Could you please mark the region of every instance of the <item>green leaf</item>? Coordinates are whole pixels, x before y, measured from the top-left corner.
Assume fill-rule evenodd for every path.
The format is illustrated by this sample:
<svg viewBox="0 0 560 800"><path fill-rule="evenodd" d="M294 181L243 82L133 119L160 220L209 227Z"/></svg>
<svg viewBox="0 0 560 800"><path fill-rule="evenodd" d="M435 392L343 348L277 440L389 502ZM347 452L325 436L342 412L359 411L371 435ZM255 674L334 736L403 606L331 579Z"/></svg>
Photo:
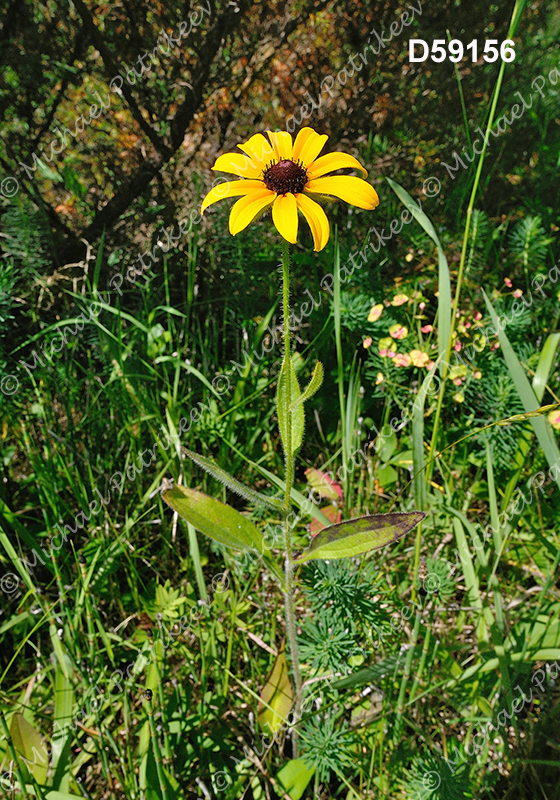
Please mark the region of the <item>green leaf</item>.
<svg viewBox="0 0 560 800"><path fill-rule="evenodd" d="M315 766L310 766L302 759L292 759L285 764L277 774L276 778L292 800L300 800L304 793L315 772Z"/></svg>
<svg viewBox="0 0 560 800"><path fill-rule="evenodd" d="M302 444L304 425L304 412L302 404L297 405L293 412L291 408L301 396L301 392L291 356L288 361L284 360L280 372L277 395L277 407L280 432L284 449L287 454L293 455ZM288 419L291 415L291 441L288 441ZM290 392L288 397L287 384L287 377L289 373ZM288 373L286 369L286 363L288 363Z"/></svg>
<svg viewBox="0 0 560 800"><path fill-rule="evenodd" d="M273 734L277 733L281 726L285 722L293 703L293 690L289 678L287 662L283 648L277 657L260 696L261 701L258 718L261 727L268 727Z"/></svg>
<svg viewBox="0 0 560 800"><path fill-rule="evenodd" d="M227 505L202 493L184 486L176 486L167 489L168 483L164 482L162 489L162 499L183 518L204 534L226 546L243 550L255 549L262 553L267 549L260 533L253 523L240 513Z"/></svg>
<svg viewBox="0 0 560 800"><path fill-rule="evenodd" d="M315 366L312 376L308 385L298 399L290 405L290 410L293 412L298 406L303 404L318 391L323 381L324 372L322 363L318 361Z"/></svg>
<svg viewBox="0 0 560 800"><path fill-rule="evenodd" d="M12 718L10 726L10 733L14 747L18 755L26 765L29 771L39 784L44 784L46 779L49 761L49 754L42 737L38 731L25 719L21 713L16 712Z"/></svg>
<svg viewBox="0 0 560 800"><path fill-rule="evenodd" d="M332 684L331 688L337 690L357 687L366 684L376 683L387 674L394 673L403 660L400 656L392 655L385 660L370 667L366 667L346 677L339 680Z"/></svg>
<svg viewBox="0 0 560 800"><path fill-rule="evenodd" d="M301 562L319 558L326 559L336 559L359 555L385 546L397 540L405 535L427 515L423 512L411 512L370 515L332 525L320 532L314 539L310 547L294 561Z"/></svg>
<svg viewBox="0 0 560 800"><path fill-rule="evenodd" d="M488 309L490 313L494 327L498 333L500 343L510 374L526 412L538 411L540 404L527 377L526 373L512 347L499 321L496 313L484 290L483 295ZM533 416L530 421L549 466L552 471L553 465L560 463L560 451L551 431L551 427L547 420ZM560 487L560 476L556 476L556 482Z"/></svg>
<svg viewBox="0 0 560 800"><path fill-rule="evenodd" d="M221 482L228 488L251 502L272 508L276 510L283 508L283 502L279 499L262 495L238 481L212 460L197 454L183 447L183 452L196 463Z"/></svg>
<svg viewBox="0 0 560 800"><path fill-rule="evenodd" d="M555 333L548 336L542 349L537 368L533 380L532 387L539 402L541 403L554 361L557 348L560 341L560 333Z"/></svg>
<svg viewBox="0 0 560 800"><path fill-rule="evenodd" d="M387 177L386 179L390 186L409 211L436 245L438 254L438 354L441 358L446 353L451 329L451 290L449 270L446 257L438 237L430 220L414 201L404 188ZM445 368L445 363L441 368Z"/></svg>

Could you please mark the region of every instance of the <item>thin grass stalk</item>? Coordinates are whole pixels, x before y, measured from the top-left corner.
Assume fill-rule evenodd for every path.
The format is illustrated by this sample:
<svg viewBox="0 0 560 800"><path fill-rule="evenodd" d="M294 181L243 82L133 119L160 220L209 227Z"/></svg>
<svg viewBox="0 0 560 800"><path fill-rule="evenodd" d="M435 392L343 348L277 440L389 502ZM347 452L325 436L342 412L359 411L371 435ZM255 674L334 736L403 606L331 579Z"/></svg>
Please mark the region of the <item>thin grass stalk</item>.
<svg viewBox="0 0 560 800"><path fill-rule="evenodd" d="M291 353L290 330L290 312L289 299L290 283L289 270L290 262L289 243L284 240L283 245L282 265L283 269L283 364L282 368L285 376L285 385L286 395L288 399L286 405L286 440L285 445L286 467L286 483L285 487L283 524L286 550L285 557L285 598L286 624L295 688L295 705L293 719L293 756L297 758L297 741L296 726L300 716L302 685L299 663L294 602L293 595L294 591L293 580L294 565L289 517L291 506L291 491L293 483L294 457L292 450L292 413L290 409L291 396Z"/></svg>
<svg viewBox="0 0 560 800"><path fill-rule="evenodd" d="M501 61L500 68L494 90L485 134L483 147L478 162L473 185L468 206L455 294L452 307L451 326L443 367L441 385L434 420L434 424L428 459L429 463L426 472L426 479L427 485L431 477L434 466L432 459L437 445L443 400L448 373L448 368L456 322L456 313L458 309L463 279L472 216L486 154L488 137L492 128L504 74L506 62ZM516 28L527 0L516 0L506 38L511 38Z"/></svg>

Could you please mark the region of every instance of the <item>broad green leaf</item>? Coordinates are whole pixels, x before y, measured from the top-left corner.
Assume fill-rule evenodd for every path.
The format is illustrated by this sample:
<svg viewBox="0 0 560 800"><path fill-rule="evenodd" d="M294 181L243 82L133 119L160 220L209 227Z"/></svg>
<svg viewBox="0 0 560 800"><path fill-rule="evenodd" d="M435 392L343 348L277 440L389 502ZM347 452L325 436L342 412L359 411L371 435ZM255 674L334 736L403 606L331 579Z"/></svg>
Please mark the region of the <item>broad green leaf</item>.
<svg viewBox="0 0 560 800"><path fill-rule="evenodd" d="M395 469L391 466L387 464L382 464L375 472L375 477L379 483L381 487L386 487L396 482L398 475Z"/></svg>
<svg viewBox="0 0 560 800"><path fill-rule="evenodd" d="M315 766L310 766L302 759L292 759L285 764L277 774L276 778L281 785L292 800L300 800L304 793L315 772Z"/></svg>
<svg viewBox="0 0 560 800"><path fill-rule="evenodd" d="M451 288L449 270L446 257L439 239L430 220L404 188L390 179L386 178L388 183L408 210L436 245L438 254L438 354L441 358L447 351L451 328ZM444 363L440 369L446 368Z"/></svg>
<svg viewBox="0 0 560 800"><path fill-rule="evenodd" d="M162 499L183 518L204 534L226 546L237 549L246 550L256 549L262 554L266 548L262 536L254 524L238 511L219 501L202 493L184 486L179 485L169 488L165 482L162 491Z"/></svg>
<svg viewBox="0 0 560 800"><path fill-rule="evenodd" d="M283 503L281 500L262 495L238 481L212 460L197 454L183 447L183 452L195 462L230 489L251 502L270 507L276 510L283 508Z"/></svg>
<svg viewBox="0 0 560 800"><path fill-rule="evenodd" d="M288 669L285 653L283 648L277 657L260 696L262 702L259 706L259 722L261 726L269 728L271 733L275 734L286 720L293 703L293 692L289 678Z"/></svg>
<svg viewBox="0 0 560 800"><path fill-rule="evenodd" d="M505 332L500 324L496 313L484 290L483 295L495 329L498 333L500 343L510 374L526 412L534 412L538 410L540 403L527 377L526 373L513 349ZM543 418L534 417L530 420L534 431L550 468L560 463L560 451L551 431L550 424ZM556 482L560 487L560 475L556 476Z"/></svg>
<svg viewBox="0 0 560 800"><path fill-rule="evenodd" d="M10 733L15 750L32 775L39 784L45 784L49 762L49 754L41 735L24 717L21 713L17 712L12 717L10 728Z"/></svg>
<svg viewBox="0 0 560 800"><path fill-rule="evenodd" d="M301 392L291 356L288 360L288 370L286 370L286 360L283 362L279 378L277 394L277 406L279 426L283 445L286 453L294 454L302 443L304 426L304 412L302 404L297 405L292 412L291 408L301 396ZM291 416L291 441L288 441L288 420ZM290 392L288 398L287 381L287 375L289 375Z"/></svg>
<svg viewBox="0 0 560 800"><path fill-rule="evenodd" d="M356 556L385 546L401 538L411 530L427 515L423 512L416 512L392 513L366 516L336 524L326 528L317 535L308 549L301 554L295 561L302 562L314 559L335 559Z"/></svg>
<svg viewBox="0 0 560 800"><path fill-rule="evenodd" d="M310 382L301 395L291 406L292 413L299 405L304 403L318 391L323 381L323 376L324 372L322 363L318 361L315 366Z"/></svg>
<svg viewBox="0 0 560 800"><path fill-rule="evenodd" d="M74 691L71 677L73 671L71 661L66 655L65 659L69 676L65 675L60 665L56 664L55 681L54 718L55 722L52 740L52 767L55 773L54 781L52 785L58 789L65 791L69 790L69 772L71 756L70 747L73 736L73 723Z"/></svg>

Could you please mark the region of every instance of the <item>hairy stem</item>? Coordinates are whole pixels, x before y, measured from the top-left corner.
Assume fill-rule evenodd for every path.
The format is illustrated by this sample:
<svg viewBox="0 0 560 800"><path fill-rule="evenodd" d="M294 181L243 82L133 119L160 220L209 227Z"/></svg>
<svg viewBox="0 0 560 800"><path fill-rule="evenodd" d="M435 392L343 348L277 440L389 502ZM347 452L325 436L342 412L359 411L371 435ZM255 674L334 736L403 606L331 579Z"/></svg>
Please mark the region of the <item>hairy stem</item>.
<svg viewBox="0 0 560 800"><path fill-rule="evenodd" d="M293 594L293 578L294 568L290 525L291 493L294 470L294 457L292 445L292 413L289 408L291 397L291 375L290 364L291 358L289 290L290 286L289 271L290 260L289 251L289 242L283 241L283 341L284 346L283 369L285 377L286 399L286 426L287 440L284 444L286 467L286 481L284 507L285 567L285 597L286 625L296 695L293 719L294 728L293 733L293 757L297 759L297 736L295 727L300 715L302 687L297 642L295 612Z"/></svg>

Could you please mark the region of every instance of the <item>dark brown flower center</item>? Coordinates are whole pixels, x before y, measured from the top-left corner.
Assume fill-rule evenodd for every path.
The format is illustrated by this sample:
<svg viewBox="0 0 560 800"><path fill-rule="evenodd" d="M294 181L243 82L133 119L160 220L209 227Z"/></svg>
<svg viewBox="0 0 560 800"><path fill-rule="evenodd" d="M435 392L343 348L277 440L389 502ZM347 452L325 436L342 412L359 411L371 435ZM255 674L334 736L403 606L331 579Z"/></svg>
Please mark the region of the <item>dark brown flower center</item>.
<svg viewBox="0 0 560 800"><path fill-rule="evenodd" d="M303 192L308 179L306 169L298 163L291 160L281 160L276 164L269 167L263 172L263 179L265 184L268 189L278 194L283 195L290 193L294 194Z"/></svg>

